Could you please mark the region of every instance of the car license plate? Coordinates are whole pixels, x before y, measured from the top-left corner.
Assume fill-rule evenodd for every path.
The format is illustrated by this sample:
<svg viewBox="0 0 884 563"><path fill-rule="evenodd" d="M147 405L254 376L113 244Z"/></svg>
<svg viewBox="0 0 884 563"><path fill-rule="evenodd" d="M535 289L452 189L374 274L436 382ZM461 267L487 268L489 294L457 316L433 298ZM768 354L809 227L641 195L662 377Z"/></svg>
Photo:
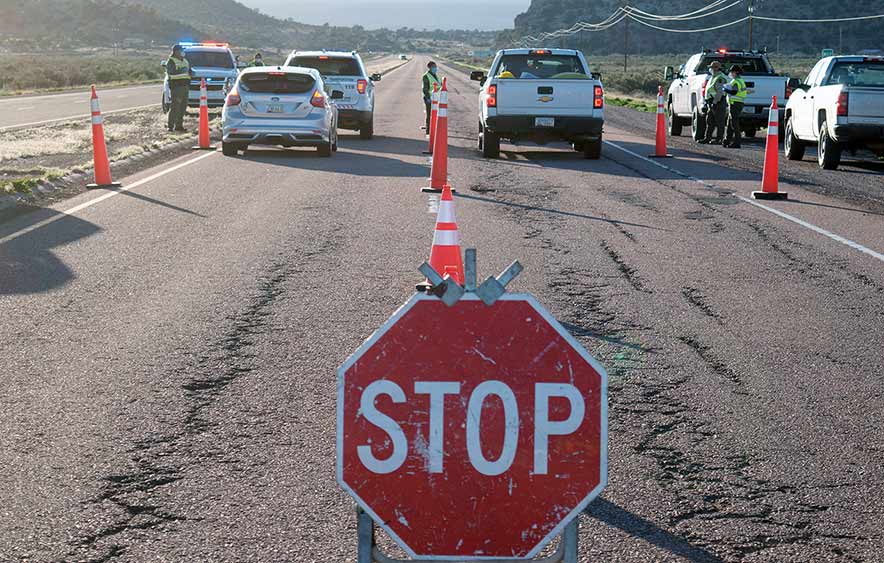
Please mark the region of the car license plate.
<svg viewBox="0 0 884 563"><path fill-rule="evenodd" d="M267 112L270 113L283 113L283 105L281 104L268 104L267 108Z"/></svg>
<svg viewBox="0 0 884 563"><path fill-rule="evenodd" d="M535 117L535 127L555 127L555 117Z"/></svg>

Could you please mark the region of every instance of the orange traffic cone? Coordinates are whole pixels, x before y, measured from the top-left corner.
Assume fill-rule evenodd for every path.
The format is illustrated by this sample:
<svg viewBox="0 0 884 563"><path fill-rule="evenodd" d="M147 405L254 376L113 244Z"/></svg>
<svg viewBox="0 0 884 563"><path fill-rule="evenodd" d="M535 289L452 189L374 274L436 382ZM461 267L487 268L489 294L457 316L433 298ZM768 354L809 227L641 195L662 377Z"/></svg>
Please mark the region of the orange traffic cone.
<svg viewBox="0 0 884 563"><path fill-rule="evenodd" d="M207 94L207 90L205 78L202 78L200 88L199 124L198 139L198 145L192 148L195 150L215 150L216 147L210 144L210 136L208 112Z"/></svg>
<svg viewBox="0 0 884 563"><path fill-rule="evenodd" d="M766 142L765 159L762 182L762 191L756 191L752 192L752 197L756 199L775 200L788 199L788 193L778 191L778 147L779 137L778 133L779 121L777 105L777 97L773 96L771 108L770 107L768 132Z"/></svg>
<svg viewBox="0 0 884 563"><path fill-rule="evenodd" d="M673 156L667 153L666 128L666 124L664 110L664 95L662 85L658 86L657 112L656 131L655 153L650 157L657 158L668 158Z"/></svg>
<svg viewBox="0 0 884 563"><path fill-rule="evenodd" d="M86 185L90 189L98 188L121 187L120 183L112 181L105 137L103 127L103 121L100 110L98 98L95 86L93 84L91 92L91 114L93 145L94 165L94 183Z"/></svg>
<svg viewBox="0 0 884 563"><path fill-rule="evenodd" d="M443 186L447 185L448 137L448 100L447 79L443 79L442 87L439 96L439 106L436 119L436 125L434 133L434 138L430 186L422 188L421 192L439 193L443 191Z"/></svg>
<svg viewBox="0 0 884 563"><path fill-rule="evenodd" d="M435 137L436 122L438 114L439 96L439 91L438 84L434 84L431 100L431 106L430 127L428 133L428 149L422 153L432 155Z"/></svg>
<svg viewBox="0 0 884 563"><path fill-rule="evenodd" d="M459 236L451 187L447 184L442 187L442 194L440 199L434 236L429 262L433 269L443 277L449 277L462 286L464 282L464 267L459 244ZM431 282L427 281L416 286L418 290L424 290L430 286Z"/></svg>

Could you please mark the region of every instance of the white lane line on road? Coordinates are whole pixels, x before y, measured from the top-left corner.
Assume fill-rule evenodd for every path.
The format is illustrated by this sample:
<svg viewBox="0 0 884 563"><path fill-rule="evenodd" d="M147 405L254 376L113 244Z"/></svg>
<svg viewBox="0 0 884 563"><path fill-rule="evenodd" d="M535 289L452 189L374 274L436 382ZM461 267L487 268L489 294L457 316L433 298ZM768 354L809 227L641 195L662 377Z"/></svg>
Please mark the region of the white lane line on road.
<svg viewBox="0 0 884 563"><path fill-rule="evenodd" d="M832 240L884 262L884 254L872 250L850 239L836 234L798 218L731 191L732 195L740 200L778 216L826 237ZM682 177L696 182L710 189L722 190L723 188L707 182L637 153L605 139L605 144L650 164Z"/></svg>
<svg viewBox="0 0 884 563"><path fill-rule="evenodd" d="M16 238L59 220L72 215L105 200L131 190L211 156L216 152L208 152L137 181L131 184L107 193L61 212L58 214L28 226L12 233L0 239L0 244L3 244Z"/></svg>
<svg viewBox="0 0 884 563"><path fill-rule="evenodd" d="M87 119L91 119L91 114L78 115L56 118L40 121L12 125L0 127L0 132L4 132L4 131L41 125L68 120ZM155 107L162 104L156 103L155 104L151 104L107 111L102 111L102 116L106 115Z"/></svg>

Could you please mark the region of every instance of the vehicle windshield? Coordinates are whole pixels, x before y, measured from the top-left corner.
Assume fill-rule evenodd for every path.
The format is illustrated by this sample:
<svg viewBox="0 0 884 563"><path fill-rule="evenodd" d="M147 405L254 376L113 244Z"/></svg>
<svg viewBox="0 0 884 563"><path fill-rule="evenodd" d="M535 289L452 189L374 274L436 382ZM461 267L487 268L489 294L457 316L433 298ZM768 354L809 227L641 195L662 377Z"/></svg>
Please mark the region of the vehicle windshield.
<svg viewBox="0 0 884 563"><path fill-rule="evenodd" d="M362 72L358 61L354 58L337 58L325 56L295 56L287 65L300 67L313 68L319 71L322 76L361 76Z"/></svg>
<svg viewBox="0 0 884 563"><path fill-rule="evenodd" d="M198 51L186 50L185 57L189 62L191 67L206 67L232 69L235 67L234 62L229 53L221 51Z"/></svg>
<svg viewBox="0 0 884 563"><path fill-rule="evenodd" d="M699 67L694 71L701 74L707 71L709 65L714 61L718 61L722 66L722 71L728 73L730 68L736 65L741 66L743 75L769 75L773 74L773 70L768 65L763 57L745 57L725 55L716 56L710 55L703 58Z"/></svg>
<svg viewBox="0 0 884 563"><path fill-rule="evenodd" d="M880 61L846 62L839 62L834 65L827 81L825 85L835 85L839 84L852 86L873 87L884 87L884 60Z"/></svg>
<svg viewBox="0 0 884 563"><path fill-rule="evenodd" d="M300 94L309 92L314 88L315 84L314 78L308 75L291 73L271 73L248 73L241 76L240 85L245 91L255 93L280 94Z"/></svg>
<svg viewBox="0 0 884 563"><path fill-rule="evenodd" d="M586 76L586 70L579 58L575 55L512 54L502 56L495 73L495 77L504 78L529 79L541 79L575 77L574 75L581 75Z"/></svg>

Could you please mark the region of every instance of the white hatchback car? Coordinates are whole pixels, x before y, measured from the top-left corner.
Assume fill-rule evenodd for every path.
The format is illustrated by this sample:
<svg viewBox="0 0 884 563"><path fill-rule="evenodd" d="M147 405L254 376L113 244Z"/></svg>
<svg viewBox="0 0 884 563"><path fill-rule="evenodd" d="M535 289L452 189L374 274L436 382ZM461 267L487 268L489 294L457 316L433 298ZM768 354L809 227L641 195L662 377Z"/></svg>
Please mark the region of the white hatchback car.
<svg viewBox="0 0 884 563"><path fill-rule="evenodd" d="M337 150L338 137L337 133L338 111L334 100L343 98L343 92L336 90L328 92L318 70L301 67L266 67L253 67L243 70L227 97L222 114L222 150L225 156L233 156L250 145L271 145L287 147L316 147L320 155L327 157Z"/></svg>

